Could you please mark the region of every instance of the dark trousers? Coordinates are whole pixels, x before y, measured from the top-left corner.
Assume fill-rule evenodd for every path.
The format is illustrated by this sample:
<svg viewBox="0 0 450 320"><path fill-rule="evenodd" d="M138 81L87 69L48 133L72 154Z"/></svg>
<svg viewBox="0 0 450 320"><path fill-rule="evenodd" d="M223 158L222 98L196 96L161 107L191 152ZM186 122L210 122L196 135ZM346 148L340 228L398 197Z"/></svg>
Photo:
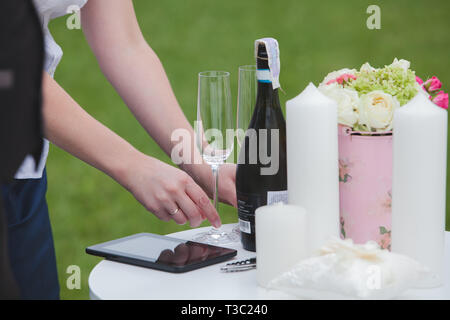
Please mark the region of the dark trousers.
<svg viewBox="0 0 450 320"><path fill-rule="evenodd" d="M9 255L13 275L19 288L21 299L59 299L59 287L54 246L47 205L45 196L47 187L46 171L41 179L33 179L15 180L11 183L2 185L1 190L3 198L4 212L7 222L7 234Z"/></svg>

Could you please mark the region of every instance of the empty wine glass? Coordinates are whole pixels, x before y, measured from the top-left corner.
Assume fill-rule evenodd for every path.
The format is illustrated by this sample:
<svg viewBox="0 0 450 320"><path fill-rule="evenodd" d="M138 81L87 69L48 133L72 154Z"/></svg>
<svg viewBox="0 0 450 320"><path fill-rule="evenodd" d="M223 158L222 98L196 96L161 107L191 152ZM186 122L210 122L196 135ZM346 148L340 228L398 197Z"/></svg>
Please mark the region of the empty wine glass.
<svg viewBox="0 0 450 320"><path fill-rule="evenodd" d="M205 71L198 74L198 91L197 114L197 120L194 127L196 144L205 162L211 166L214 178L214 186L213 199L215 208L218 212L218 176L220 164L223 164L230 155L234 146L234 123L230 87L230 73L223 71ZM218 228L212 227L208 232L197 235L194 239L195 241L221 245L233 243L239 241L239 237L234 233L225 232L222 227Z"/></svg>
<svg viewBox="0 0 450 320"><path fill-rule="evenodd" d="M250 123L254 110L256 102L257 87L256 70L257 70L256 65L244 65L239 67L238 72L238 90L236 119L236 134L238 145L237 155L240 162L240 152L245 135ZM240 238L240 230L239 226L235 226L232 231Z"/></svg>
<svg viewBox="0 0 450 320"><path fill-rule="evenodd" d="M245 65L239 67L238 93L237 110L237 140L239 148L237 153L239 156L240 149L251 120L254 110L256 102L257 87L256 70L256 65Z"/></svg>

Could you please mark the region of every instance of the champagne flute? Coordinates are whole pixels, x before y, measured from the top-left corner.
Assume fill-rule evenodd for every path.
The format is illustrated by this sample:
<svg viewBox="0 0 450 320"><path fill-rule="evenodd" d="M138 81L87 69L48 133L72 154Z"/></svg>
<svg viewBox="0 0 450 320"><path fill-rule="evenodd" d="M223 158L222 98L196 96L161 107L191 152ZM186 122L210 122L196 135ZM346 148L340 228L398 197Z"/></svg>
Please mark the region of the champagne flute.
<svg viewBox="0 0 450 320"><path fill-rule="evenodd" d="M257 87L256 70L256 65L244 65L239 67L238 93L237 110L237 140L239 148L238 155L247 130L249 126L254 110L256 102Z"/></svg>
<svg viewBox="0 0 450 320"><path fill-rule="evenodd" d="M211 166L214 179L214 186L213 199L215 208L218 212L218 178L219 168L231 154L234 146L234 120L231 100L230 81L230 76L229 72L221 71L207 71L199 73L198 78L197 120L194 127L196 144L205 162ZM209 231L197 235L194 239L195 241L219 245L231 244L239 241L239 237L234 233L228 233L221 228L216 228L212 227Z"/></svg>
<svg viewBox="0 0 450 320"><path fill-rule="evenodd" d="M238 156L238 161L245 161L245 159L240 159L240 150L242 147L243 142L253 114L256 102L257 86L256 69L257 71L256 65L244 65L239 67L238 80L238 90L236 120L237 127L236 134L238 146L237 154ZM240 229L238 224L237 226L233 228L233 232L240 237Z"/></svg>

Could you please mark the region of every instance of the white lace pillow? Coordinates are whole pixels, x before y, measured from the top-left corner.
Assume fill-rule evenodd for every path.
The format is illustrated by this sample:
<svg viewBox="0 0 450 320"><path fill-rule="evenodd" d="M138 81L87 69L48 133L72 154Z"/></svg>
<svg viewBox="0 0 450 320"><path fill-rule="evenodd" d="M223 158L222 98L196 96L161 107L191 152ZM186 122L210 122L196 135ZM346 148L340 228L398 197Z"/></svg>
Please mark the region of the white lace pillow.
<svg viewBox="0 0 450 320"><path fill-rule="evenodd" d="M376 242L370 241L363 245L357 245L351 240L332 239L326 246L322 247L318 255L302 260L290 270L275 278L268 284L268 288L282 291L302 298L319 299L390 299L397 296L407 289L413 287L426 272L418 262L406 256L394 253L381 249Z"/></svg>

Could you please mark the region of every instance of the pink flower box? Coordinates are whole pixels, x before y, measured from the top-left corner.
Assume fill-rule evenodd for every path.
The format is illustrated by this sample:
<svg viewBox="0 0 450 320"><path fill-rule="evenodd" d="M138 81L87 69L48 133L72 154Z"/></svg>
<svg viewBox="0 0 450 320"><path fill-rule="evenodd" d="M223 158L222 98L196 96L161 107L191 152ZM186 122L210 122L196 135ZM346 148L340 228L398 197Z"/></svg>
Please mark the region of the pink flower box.
<svg viewBox="0 0 450 320"><path fill-rule="evenodd" d="M378 133L356 132L345 126L339 125L339 180L340 202L340 229L341 238L351 238L356 243L361 244L371 240L375 241L383 248L390 250L391 236L391 214L392 164L392 132Z"/></svg>

